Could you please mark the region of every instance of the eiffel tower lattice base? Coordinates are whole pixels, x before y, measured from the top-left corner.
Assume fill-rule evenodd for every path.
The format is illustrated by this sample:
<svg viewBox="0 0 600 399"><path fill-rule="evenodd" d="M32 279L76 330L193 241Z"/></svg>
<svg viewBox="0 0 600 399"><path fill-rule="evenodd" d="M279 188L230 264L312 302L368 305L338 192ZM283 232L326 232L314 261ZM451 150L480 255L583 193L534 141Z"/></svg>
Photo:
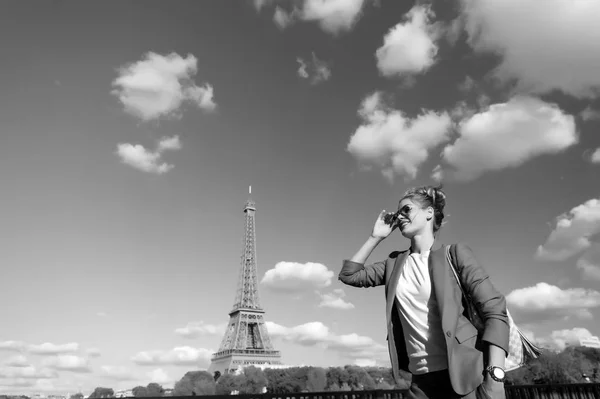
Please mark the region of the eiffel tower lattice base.
<svg viewBox="0 0 600 399"><path fill-rule="evenodd" d="M270 343L264 322L262 312L247 310L245 311L238 311L231 315L229 324L221 345L222 350L213 354L211 365L208 370L211 374L218 370L221 374L225 374L234 371L240 367L252 365L281 365L281 356L280 351L274 350Z"/></svg>

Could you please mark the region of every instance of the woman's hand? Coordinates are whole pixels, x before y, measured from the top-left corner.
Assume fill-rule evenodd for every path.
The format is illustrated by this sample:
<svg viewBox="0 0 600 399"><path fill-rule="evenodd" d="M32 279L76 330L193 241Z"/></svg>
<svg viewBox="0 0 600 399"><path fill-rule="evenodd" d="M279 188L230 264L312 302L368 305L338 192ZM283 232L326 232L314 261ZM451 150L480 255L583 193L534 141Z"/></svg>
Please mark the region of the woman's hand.
<svg viewBox="0 0 600 399"><path fill-rule="evenodd" d="M389 213L383 210L379 215L372 230L371 237L382 240L388 237L391 233L397 226L397 219L390 217L394 213ZM391 223L386 223L386 219L386 215L390 215L387 219L391 219Z"/></svg>
<svg viewBox="0 0 600 399"><path fill-rule="evenodd" d="M506 399L504 384L500 382L496 382L487 375L483 382L477 389L477 393L476 395L477 399Z"/></svg>

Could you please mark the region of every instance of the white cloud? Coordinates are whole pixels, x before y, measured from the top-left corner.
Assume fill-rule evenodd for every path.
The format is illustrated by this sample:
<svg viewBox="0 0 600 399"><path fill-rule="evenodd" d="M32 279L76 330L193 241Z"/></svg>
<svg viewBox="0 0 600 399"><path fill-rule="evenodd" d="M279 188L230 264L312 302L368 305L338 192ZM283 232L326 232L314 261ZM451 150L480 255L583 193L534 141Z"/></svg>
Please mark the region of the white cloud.
<svg viewBox="0 0 600 399"><path fill-rule="evenodd" d="M45 367L49 367L58 370L63 370L67 371L87 373L91 372L88 360L82 357L75 355L59 355L57 356L44 359L43 363Z"/></svg>
<svg viewBox="0 0 600 399"><path fill-rule="evenodd" d="M579 141L573 116L563 113L557 106L532 97L519 97L513 98L506 103L494 104L484 111L475 114L460 122L458 126L459 137L455 142L446 146L442 153L443 160L453 169L445 173L458 180L465 181L476 179L485 172L517 167L538 156L546 154L555 154L565 150Z"/></svg>
<svg viewBox="0 0 600 399"><path fill-rule="evenodd" d="M161 152L165 150L178 150L182 148L180 140L178 135L174 135L176 136L166 137L166 136L161 138L158 144L158 146L157 151Z"/></svg>
<svg viewBox="0 0 600 399"><path fill-rule="evenodd" d="M353 309L355 306L351 303L347 302L343 299L346 295L343 289L334 289L332 293L319 294L321 301L318 306L321 307L325 307L343 310Z"/></svg>
<svg viewBox="0 0 600 399"><path fill-rule="evenodd" d="M24 342L20 341L0 341L0 350L13 351L22 351L26 349L26 345Z"/></svg>
<svg viewBox="0 0 600 399"><path fill-rule="evenodd" d="M153 370L147 374L147 375L150 380L150 382L154 382L162 385L163 384L169 384L174 382L174 379L170 377L166 371L160 368Z"/></svg>
<svg viewBox="0 0 600 399"><path fill-rule="evenodd" d="M329 270L324 264L309 262L305 263L289 262L282 261L277 263L274 268L267 271L261 281L265 286L273 290L284 291L299 291L311 288L324 288L330 286L335 272Z"/></svg>
<svg viewBox="0 0 600 399"><path fill-rule="evenodd" d="M285 327L272 322L265 322L270 335L275 339L280 339L300 345L305 346L316 346L333 351L348 359L371 359L376 361L380 364L386 364L390 361L386 346L375 342L372 338L352 333L351 334L339 335L331 332L327 326L320 322L311 322L292 327Z"/></svg>
<svg viewBox="0 0 600 399"><path fill-rule="evenodd" d="M592 152L589 158L589 161L594 164L596 164L600 163L600 147L599 147Z"/></svg>
<svg viewBox="0 0 600 399"><path fill-rule="evenodd" d="M113 87L112 94L118 97L127 112L146 121L163 117L171 117L178 116L183 103L192 103L202 109L209 111L214 110L216 106L213 100L213 87L209 84L199 87L192 81L197 72L197 58L190 54L184 58L174 52L165 56L151 52L148 52L143 59L119 68L119 76L112 83Z"/></svg>
<svg viewBox="0 0 600 399"><path fill-rule="evenodd" d="M360 17L365 0L299 0L300 5L294 6L291 10L287 11L279 6L276 7L273 19L277 26L283 29L291 24L296 20L311 21L315 22L326 32L335 35L351 30ZM273 1L261 0L255 0L255 7L259 11L267 5L273 3Z"/></svg>
<svg viewBox="0 0 600 399"><path fill-rule="evenodd" d="M590 199L584 203L575 207L565 214L558 216L555 227L544 244L538 247L536 254L536 258L542 260L563 261L574 255L588 248L593 244L589 239L600 232L600 199Z"/></svg>
<svg viewBox="0 0 600 399"><path fill-rule="evenodd" d="M577 97L591 97L597 95L600 88L600 27L597 20L600 13L600 2L585 0L548 0L541 3L537 0L463 0L463 13L470 42L475 50L485 52L490 51L502 55L502 60L495 72L496 76L505 81L516 79L518 91L525 92L546 93L556 89Z"/></svg>
<svg viewBox="0 0 600 399"><path fill-rule="evenodd" d="M0 377L3 378L35 379L40 379L55 378L59 375L55 371L44 369L39 370L32 366L28 366L26 367L4 367L0 368Z"/></svg>
<svg viewBox="0 0 600 399"><path fill-rule="evenodd" d="M200 363L209 363L213 352L213 350L201 348L195 348L187 346L180 347L177 347L170 350L157 350L140 352L133 357L132 361L140 365L197 365Z"/></svg>
<svg viewBox="0 0 600 399"><path fill-rule="evenodd" d="M579 340L592 337L593 336L590 331L584 328L571 328L573 329L556 330L547 336L539 337L534 341L540 346L560 351L564 350L567 346L574 345L579 345Z"/></svg>
<svg viewBox="0 0 600 399"><path fill-rule="evenodd" d="M175 329L175 333L183 337L188 338L196 338L200 336L207 335L220 335L224 333L228 323L224 323L215 325L211 324L207 324L202 321L198 322L190 322L184 327Z"/></svg>
<svg viewBox="0 0 600 399"><path fill-rule="evenodd" d="M253 3L258 12L259 11L264 7L272 1L270 0L254 0Z"/></svg>
<svg viewBox="0 0 600 399"><path fill-rule="evenodd" d="M589 319L593 317L590 311L591 308L595 308L600 306L600 292L593 290L588 290L581 288L562 289L556 286L551 285L541 282L534 286L514 290L505 297L512 313L524 316L530 321L534 318L536 319L563 318L575 317L583 319Z"/></svg>
<svg viewBox="0 0 600 399"><path fill-rule="evenodd" d="M131 368L120 366L115 366L105 365L100 367L100 371L102 376L106 378L118 381L128 381L138 379L139 376L130 369Z"/></svg>
<svg viewBox="0 0 600 399"><path fill-rule="evenodd" d="M317 58L313 51L311 60L305 60L301 58L297 58L297 62L300 64L297 72L298 76L304 79L308 79L311 84L315 85L322 82L327 81L331 76L331 72L330 68L327 63Z"/></svg>
<svg viewBox="0 0 600 399"><path fill-rule="evenodd" d="M351 137L346 149L361 163L367 167L375 166L381 170L384 175L390 179L395 175L404 176L406 180L415 179L419 167L428 157L431 149L449 140L449 134L452 123L448 112L438 113L431 111L425 111L420 115L412 119L406 116L402 111L391 109L384 104L380 91L366 97L363 101L358 112L364 122Z"/></svg>
<svg viewBox="0 0 600 399"><path fill-rule="evenodd" d="M581 271L583 279L587 280L591 280L600 281L600 244L596 244L585 251L581 257L577 261L577 266Z"/></svg>
<svg viewBox="0 0 600 399"><path fill-rule="evenodd" d="M440 31L430 22L436 17L429 6L415 5L407 14L406 21L398 23L384 37L383 46L376 50L377 66L382 76L406 75L422 73L429 69L435 63L438 49L436 41Z"/></svg>
<svg viewBox="0 0 600 399"><path fill-rule="evenodd" d="M273 16L273 20L276 26L283 30L289 26L294 23L294 21L293 16L282 8L278 6L275 9L274 15Z"/></svg>
<svg viewBox="0 0 600 399"><path fill-rule="evenodd" d="M335 34L350 30L354 25L360 16L364 0L305 0L300 15L303 20L310 21L317 21L320 26L324 31Z"/></svg>
<svg viewBox="0 0 600 399"><path fill-rule="evenodd" d="M53 355L60 354L77 352L79 349L79 344L72 342L73 343L61 344L45 343L38 345L33 344L28 346L28 351L33 354L46 355Z"/></svg>
<svg viewBox="0 0 600 399"><path fill-rule="evenodd" d="M587 121L600 120L600 110L595 110L588 106L588 107L583 110L579 115L580 116L582 120Z"/></svg>
<svg viewBox="0 0 600 399"><path fill-rule="evenodd" d="M161 157L164 150L177 150L181 148L181 144L177 135L170 137L162 137L158 144L156 151L150 151L140 144L118 143L116 153L120 158L123 163L145 172L159 174L165 174L175 166L161 161Z"/></svg>
<svg viewBox="0 0 600 399"><path fill-rule="evenodd" d="M99 317L106 317L109 315L105 312L98 312L97 315Z"/></svg>
<svg viewBox="0 0 600 399"><path fill-rule="evenodd" d="M15 367L28 367L31 365L30 364L25 356L21 354L19 354L11 357L7 360L5 364L8 366Z"/></svg>

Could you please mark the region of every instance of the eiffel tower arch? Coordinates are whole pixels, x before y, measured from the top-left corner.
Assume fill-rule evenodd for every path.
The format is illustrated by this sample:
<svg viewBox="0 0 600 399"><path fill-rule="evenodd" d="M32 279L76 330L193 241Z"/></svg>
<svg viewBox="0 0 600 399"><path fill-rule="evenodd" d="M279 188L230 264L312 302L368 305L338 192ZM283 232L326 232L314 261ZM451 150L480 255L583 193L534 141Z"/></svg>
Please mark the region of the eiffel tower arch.
<svg viewBox="0 0 600 399"><path fill-rule="evenodd" d="M233 372L239 367L243 367L251 365L261 366L272 365L281 365L281 355L279 351L274 349L265 324L264 316L265 312L261 306L259 297L256 255L255 203L249 198L244 207L245 219L244 246L241 257L241 267L237 291L233 308L229 314L229 322L219 348L217 352L213 354L208 371L213 375L217 370L222 374Z"/></svg>

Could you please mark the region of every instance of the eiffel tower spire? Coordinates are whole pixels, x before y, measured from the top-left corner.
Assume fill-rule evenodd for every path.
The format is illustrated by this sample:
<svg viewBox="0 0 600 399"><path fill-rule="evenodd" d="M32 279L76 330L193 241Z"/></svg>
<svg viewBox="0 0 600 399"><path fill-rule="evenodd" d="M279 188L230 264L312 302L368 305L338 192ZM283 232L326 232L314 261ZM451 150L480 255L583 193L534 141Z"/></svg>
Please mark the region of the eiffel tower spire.
<svg viewBox="0 0 600 399"><path fill-rule="evenodd" d="M258 289L257 264L256 257L256 237L255 220L256 206L254 201L249 197L244 206L245 220L244 241L241 259L241 267L236 295L233 308L229 314L230 319L218 351L213 355L209 371L213 373L218 371L222 374L230 372L241 366L252 365L281 365L280 352L274 349L264 321L264 311L260 304ZM251 194L251 185L248 192Z"/></svg>
<svg viewBox="0 0 600 399"><path fill-rule="evenodd" d="M244 207L245 221L244 247L241 256L241 269L240 271L237 292L232 312L241 309L247 309L262 310L258 291L257 280L256 245L256 239L255 218L256 206L254 201L249 197ZM251 185L249 188L249 194L251 194Z"/></svg>

